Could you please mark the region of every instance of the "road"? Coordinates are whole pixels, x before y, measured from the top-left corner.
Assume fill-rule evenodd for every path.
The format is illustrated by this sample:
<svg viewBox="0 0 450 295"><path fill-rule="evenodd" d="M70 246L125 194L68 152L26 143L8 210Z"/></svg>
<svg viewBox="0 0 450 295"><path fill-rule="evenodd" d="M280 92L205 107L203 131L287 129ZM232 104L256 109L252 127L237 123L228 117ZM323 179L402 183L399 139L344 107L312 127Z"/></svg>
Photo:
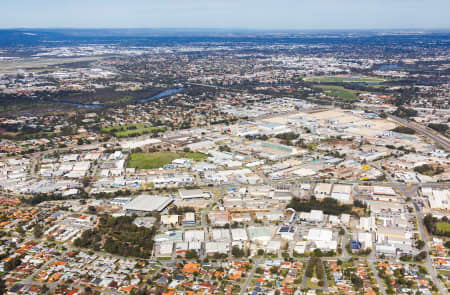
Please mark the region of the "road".
<svg viewBox="0 0 450 295"><path fill-rule="evenodd" d="M262 260L262 256L255 261L255 264L252 269L243 285L241 286L240 295L244 295L247 291L247 289L255 273L258 266L261 262Z"/></svg>
<svg viewBox="0 0 450 295"><path fill-rule="evenodd" d="M323 273L323 277L322 279L324 284L323 287L323 291L325 294L329 292L328 287L328 281L327 274L325 270L327 266L324 264L326 264L326 260L321 260L324 270Z"/></svg>
<svg viewBox="0 0 450 295"><path fill-rule="evenodd" d="M35 276L47 268L47 267L55 262L62 257L64 257L68 252L72 250L73 249L68 249L70 250L66 250L63 254L54 257L38 268L29 276L25 279L20 282L22 284L30 284L37 285L41 286L46 285L49 289L47 293L51 293L57 287L62 285L61 283L57 282L53 283L47 282L43 283L32 280ZM123 295L123 293L109 290L97 290L105 294L118 295ZM80 289L82 290L86 288L88 286L84 286L76 284L66 284L71 287Z"/></svg>
<svg viewBox="0 0 450 295"><path fill-rule="evenodd" d="M45 263L40 267L35 270L32 274L25 279L20 282L24 284L29 284L34 283L33 278L48 266L52 264L58 260L60 256L66 256L64 255L70 251L68 250L69 251L65 251L64 254L57 256L54 257Z"/></svg>
<svg viewBox="0 0 450 295"><path fill-rule="evenodd" d="M429 138L435 142L439 145L444 149L448 151L450 150L450 140L433 130L427 127L417 123L413 122L394 116L393 117L392 115L388 117L401 124L413 129L417 132Z"/></svg>
<svg viewBox="0 0 450 295"><path fill-rule="evenodd" d="M383 283L380 278L377 270L374 266L373 261L368 261L368 263L375 277L380 290L382 295L387 295Z"/></svg>
<svg viewBox="0 0 450 295"><path fill-rule="evenodd" d="M431 258L429 254L430 252L429 245L429 239L425 231L424 225L423 222L423 215L420 208L417 204L418 203L414 202L414 206L415 206L418 223L421 239L425 242L424 251L426 251L428 255L427 255L425 264L427 268L428 269L433 281L436 285L438 288L440 292L440 294L448 294L447 289L442 286L442 284L437 275L437 273L432 263Z"/></svg>
<svg viewBox="0 0 450 295"><path fill-rule="evenodd" d="M431 276L432 280L438 288L441 294L448 294L447 289L443 287L443 286L437 275L437 273L432 263L431 258L429 254L430 252L429 245L429 239L424 227L423 220L423 215L420 208L414 200L417 195L417 187L412 187L407 190L401 185L397 184L393 186L396 187L399 192L412 201L415 208L418 225L421 239L425 242L424 250L427 254L425 265L429 272ZM390 178L390 176L388 173L387 177Z"/></svg>
<svg viewBox="0 0 450 295"><path fill-rule="evenodd" d="M48 295L58 286L62 286L61 282L50 283L50 282L41 283L33 280L33 278L41 272L45 270L49 266L66 255L69 252L77 249L66 245L68 249L61 254L54 257L35 270L31 275L19 282L22 284L30 284L42 286L45 285L49 288ZM123 292L117 292L112 290L108 290L91 288L104 294L117 295L123 295ZM65 284L65 285L82 290L89 286L85 285L82 285L71 283L73 284ZM98 252L93 252L99 255L104 255L104 253ZM110 256L114 256L116 255L107 254ZM122 258L120 255L116 257ZM147 260L146 258L141 260ZM159 268L158 272L161 270Z"/></svg>

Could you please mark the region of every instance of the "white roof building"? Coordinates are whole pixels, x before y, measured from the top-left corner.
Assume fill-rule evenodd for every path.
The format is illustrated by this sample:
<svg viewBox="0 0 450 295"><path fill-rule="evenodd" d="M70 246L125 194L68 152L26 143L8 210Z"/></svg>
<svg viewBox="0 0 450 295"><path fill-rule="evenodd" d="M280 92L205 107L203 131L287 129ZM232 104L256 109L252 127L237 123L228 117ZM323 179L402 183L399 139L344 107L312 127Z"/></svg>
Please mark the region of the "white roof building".
<svg viewBox="0 0 450 295"><path fill-rule="evenodd" d="M278 221L283 219L284 215L283 211L279 210L267 212L256 212L256 218L261 220L266 219L270 221Z"/></svg>
<svg viewBox="0 0 450 295"><path fill-rule="evenodd" d="M249 227L248 229L250 241L263 244L267 244L267 242L271 240L272 234L270 228L264 227Z"/></svg>
<svg viewBox="0 0 450 295"><path fill-rule="evenodd" d="M336 251L337 249L337 242L336 240L333 240L329 241L314 241L315 247L315 248L319 249L323 251Z"/></svg>
<svg viewBox="0 0 450 295"><path fill-rule="evenodd" d="M432 194L429 197L430 208L435 209L446 210L450 210L450 191L448 190L432 190Z"/></svg>
<svg viewBox="0 0 450 295"><path fill-rule="evenodd" d="M175 246L175 250L177 254L181 254L186 252L189 248L189 243L187 242L177 242Z"/></svg>
<svg viewBox="0 0 450 295"><path fill-rule="evenodd" d="M370 232L358 232L357 235L357 239L362 245L362 249L372 248L372 235L374 235Z"/></svg>
<svg viewBox="0 0 450 295"><path fill-rule="evenodd" d="M128 211L140 211L147 212L158 211L160 212L166 208L169 204L173 202L173 199L169 197L153 195L140 195L124 206L124 209Z"/></svg>
<svg viewBox="0 0 450 295"><path fill-rule="evenodd" d="M314 189L314 195L319 198L325 198L330 196L332 187L332 184L326 183L317 183Z"/></svg>
<svg viewBox="0 0 450 295"><path fill-rule="evenodd" d="M248 241L248 236L246 230L243 228L234 228L236 229L231 229L232 240L235 241Z"/></svg>
<svg viewBox="0 0 450 295"><path fill-rule="evenodd" d="M229 249L229 243L223 242L206 242L205 245L205 252L207 255L217 253L228 253Z"/></svg>
<svg viewBox="0 0 450 295"><path fill-rule="evenodd" d="M212 239L214 241L224 241L229 242L231 238L229 229L213 229L211 233Z"/></svg>
<svg viewBox="0 0 450 295"><path fill-rule="evenodd" d="M270 240L267 245L265 249L266 249L266 252L271 253L277 253L281 248L281 241L279 240Z"/></svg>
<svg viewBox="0 0 450 295"><path fill-rule="evenodd" d="M197 189L180 189L179 191L179 195L181 199L185 199L202 198L210 198L210 194L202 191L203 190Z"/></svg>
<svg viewBox="0 0 450 295"><path fill-rule="evenodd" d="M352 186L350 185L335 184L333 187L333 190L331 194L331 198L335 199L342 203L346 203L347 204L352 202L351 196L352 190Z"/></svg>
<svg viewBox="0 0 450 295"><path fill-rule="evenodd" d="M373 189L373 194L376 195L394 196L396 196L396 193L392 187L382 186L374 186Z"/></svg>
<svg viewBox="0 0 450 295"><path fill-rule="evenodd" d="M340 220L342 224L347 225L350 223L350 215L348 214L341 214L340 216Z"/></svg>
<svg viewBox="0 0 450 295"><path fill-rule="evenodd" d="M307 238L307 240L316 242L317 241L324 241L329 242L333 240L333 236L332 231L328 229L313 228L311 229L310 229L306 238Z"/></svg>
<svg viewBox="0 0 450 295"><path fill-rule="evenodd" d="M310 212L309 221L312 222L316 222L318 223L323 221L324 217L323 211L319 210L311 210Z"/></svg>
<svg viewBox="0 0 450 295"><path fill-rule="evenodd" d="M171 256L173 251L173 247L174 243L171 241L164 241L159 244L159 247L158 256Z"/></svg>
<svg viewBox="0 0 450 295"><path fill-rule="evenodd" d="M165 225L173 225L178 224L179 220L179 215L162 215L161 218L161 223Z"/></svg>
<svg viewBox="0 0 450 295"><path fill-rule="evenodd" d="M338 225L340 223L340 219L337 217L339 216L331 215L329 217L329 223L333 225Z"/></svg>
<svg viewBox="0 0 450 295"><path fill-rule="evenodd" d="M188 246L189 250L199 251L201 250L202 242L200 241L190 241Z"/></svg>
<svg viewBox="0 0 450 295"><path fill-rule="evenodd" d="M294 251L299 254L304 254L306 251L307 246L307 242L303 241L299 241L301 242L297 242L294 248Z"/></svg>
<svg viewBox="0 0 450 295"><path fill-rule="evenodd" d="M360 229L366 231L371 231L376 230L377 226L376 225L375 217L371 216L372 217L360 217L360 221L359 226Z"/></svg>
<svg viewBox="0 0 450 295"><path fill-rule="evenodd" d="M394 255L396 254L396 247L391 245L376 245L376 252L377 254Z"/></svg>
<svg viewBox="0 0 450 295"><path fill-rule="evenodd" d="M127 149L133 149L143 147L147 145L152 145L161 143L161 140L153 138L147 138L149 139L126 140L120 142L121 147Z"/></svg>
<svg viewBox="0 0 450 295"><path fill-rule="evenodd" d="M188 242L197 241L204 241L205 239L205 232L202 230L191 230L189 231L185 231L184 235L185 235L184 241Z"/></svg>
<svg viewBox="0 0 450 295"><path fill-rule="evenodd" d="M169 231L161 234L157 234L155 237L155 242L161 242L170 241L179 242L183 241L182 235L182 231Z"/></svg>

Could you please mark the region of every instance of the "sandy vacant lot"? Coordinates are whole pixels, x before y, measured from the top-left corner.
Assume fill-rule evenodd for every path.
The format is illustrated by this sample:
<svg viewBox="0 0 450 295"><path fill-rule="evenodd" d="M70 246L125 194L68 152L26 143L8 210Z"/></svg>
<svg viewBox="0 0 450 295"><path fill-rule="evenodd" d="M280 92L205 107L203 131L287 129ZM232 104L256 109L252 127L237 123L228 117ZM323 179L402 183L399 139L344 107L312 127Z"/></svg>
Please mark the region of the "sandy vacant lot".
<svg viewBox="0 0 450 295"><path fill-rule="evenodd" d="M376 135L379 131L383 131L390 130L396 127L397 125L389 120L381 119L375 119L369 120L350 113L341 109L332 109L319 112L308 114L303 112L299 112L288 116L284 116L274 117L264 120L266 122L270 122L282 124L287 124L288 120L288 117L301 117L314 120L315 119L324 122L330 120L336 120L340 124L350 124L355 127L348 129L349 133L353 133L359 135L368 136L372 136Z"/></svg>

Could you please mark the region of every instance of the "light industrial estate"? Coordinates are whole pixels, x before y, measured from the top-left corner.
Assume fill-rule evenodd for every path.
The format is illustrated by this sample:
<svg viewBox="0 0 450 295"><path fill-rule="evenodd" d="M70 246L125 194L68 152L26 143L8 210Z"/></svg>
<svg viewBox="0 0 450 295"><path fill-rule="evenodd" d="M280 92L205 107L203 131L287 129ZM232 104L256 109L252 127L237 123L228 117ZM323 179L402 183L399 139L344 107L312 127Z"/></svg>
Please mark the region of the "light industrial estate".
<svg viewBox="0 0 450 295"><path fill-rule="evenodd" d="M218 36L115 39L114 32L101 38L74 36L63 30L61 40L53 44L51 32L29 31L11 44L0 43L0 289L9 294L154 294L177 295L204 294L421 294L428 295L447 294L450 287L450 165L449 52L448 34L332 33L222 35Z"/></svg>

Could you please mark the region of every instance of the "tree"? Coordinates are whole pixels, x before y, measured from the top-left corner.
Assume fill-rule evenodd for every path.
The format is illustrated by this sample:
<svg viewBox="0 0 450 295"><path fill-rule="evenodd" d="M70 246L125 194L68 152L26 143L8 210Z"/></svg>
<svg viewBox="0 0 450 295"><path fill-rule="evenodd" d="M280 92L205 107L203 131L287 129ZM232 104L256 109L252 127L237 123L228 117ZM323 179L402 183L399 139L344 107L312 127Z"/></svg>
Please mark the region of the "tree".
<svg viewBox="0 0 450 295"><path fill-rule="evenodd" d="M285 251L282 252L282 257L286 260L290 258L290 256L289 252Z"/></svg>
<svg viewBox="0 0 450 295"><path fill-rule="evenodd" d="M42 285L40 292L42 294L46 294L49 290L49 289L45 283L44 285Z"/></svg>
<svg viewBox="0 0 450 295"><path fill-rule="evenodd" d="M396 127L390 131L393 131L398 133L409 134L414 134L416 133L415 130L409 127L403 126L398 126Z"/></svg>
<svg viewBox="0 0 450 295"><path fill-rule="evenodd" d="M219 147L219 151L224 152L231 152L231 148L227 145L220 145Z"/></svg>
<svg viewBox="0 0 450 295"><path fill-rule="evenodd" d="M322 201L318 200L312 196L309 200L303 200L299 198L293 198L290 202L287 207L295 209L297 211L305 212L309 212L312 210L322 210L325 214L332 215L339 215L343 213L351 213L352 209L352 205L348 204L340 204L336 199L330 198L326 198Z"/></svg>
<svg viewBox="0 0 450 295"><path fill-rule="evenodd" d="M414 257L414 260L417 261L422 261L427 257L427 253L426 251L422 251Z"/></svg>
<svg viewBox="0 0 450 295"><path fill-rule="evenodd" d="M90 182L90 178L86 176L84 178L83 176L81 183L82 181L83 186L86 187L88 186Z"/></svg>
<svg viewBox="0 0 450 295"><path fill-rule="evenodd" d="M448 249L450 249L450 241L446 241L448 242L445 242L444 246Z"/></svg>
<svg viewBox="0 0 450 295"><path fill-rule="evenodd" d="M422 240L417 240L416 243L415 242L417 248L421 250L422 249L424 248L425 244L426 243Z"/></svg>
<svg viewBox="0 0 450 295"><path fill-rule="evenodd" d="M429 125L428 123L428 127L429 127L437 131L438 132L445 134L449 128L447 124L430 123Z"/></svg>
<svg viewBox="0 0 450 295"><path fill-rule="evenodd" d="M4 269L8 272L14 269L21 264L21 257L19 256L17 256L13 258L4 263Z"/></svg>
<svg viewBox="0 0 450 295"><path fill-rule="evenodd" d="M351 279L351 281L354 287L358 290L362 288L363 286L363 281L358 275L352 274Z"/></svg>
<svg viewBox="0 0 450 295"><path fill-rule="evenodd" d="M16 229L17 233L18 233L23 236L24 234L25 236L25 230L20 226L19 225Z"/></svg>
<svg viewBox="0 0 450 295"><path fill-rule="evenodd" d="M416 110L402 107L401 106L397 108L396 111L393 112L393 115L403 118L408 118L417 116L418 112Z"/></svg>
<svg viewBox="0 0 450 295"><path fill-rule="evenodd" d="M233 256L238 258L243 257L245 253L244 252L239 246L233 246L232 249L232 254Z"/></svg>
<svg viewBox="0 0 450 295"><path fill-rule="evenodd" d="M198 255L196 251L194 250L188 250L185 255L186 259L197 259L198 257Z"/></svg>
<svg viewBox="0 0 450 295"><path fill-rule="evenodd" d="M88 207L88 212L91 214L95 214L97 212L96 207L91 205L91 206Z"/></svg>
<svg viewBox="0 0 450 295"><path fill-rule="evenodd" d="M7 290L5 282L1 276L0 277L0 295L2 295L6 294Z"/></svg>
<svg viewBox="0 0 450 295"><path fill-rule="evenodd" d="M43 229L41 225L38 223L37 222L34 226L33 230L33 234L36 239L37 237L37 239L41 237L43 233Z"/></svg>

